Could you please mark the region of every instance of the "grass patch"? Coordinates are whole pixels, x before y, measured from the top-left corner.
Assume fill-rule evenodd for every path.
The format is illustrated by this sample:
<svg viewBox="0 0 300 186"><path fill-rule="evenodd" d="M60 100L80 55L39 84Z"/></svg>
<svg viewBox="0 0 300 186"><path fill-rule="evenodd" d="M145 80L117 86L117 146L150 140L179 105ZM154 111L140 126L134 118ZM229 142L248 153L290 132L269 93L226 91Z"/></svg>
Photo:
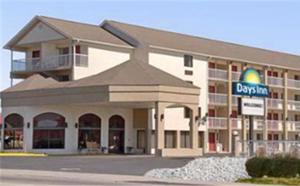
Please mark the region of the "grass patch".
<svg viewBox="0 0 300 186"><path fill-rule="evenodd" d="M241 179L236 182L244 183L261 184L268 184L285 185L300 185L300 179L299 177L291 178L281 178L267 177L263 177L261 178L257 178Z"/></svg>

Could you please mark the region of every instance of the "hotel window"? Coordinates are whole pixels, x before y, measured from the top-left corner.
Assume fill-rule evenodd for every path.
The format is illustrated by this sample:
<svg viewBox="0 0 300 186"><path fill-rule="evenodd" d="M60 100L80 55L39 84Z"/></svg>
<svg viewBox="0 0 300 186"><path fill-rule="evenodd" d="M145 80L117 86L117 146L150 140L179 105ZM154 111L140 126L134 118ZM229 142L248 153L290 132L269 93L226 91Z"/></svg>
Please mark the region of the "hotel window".
<svg viewBox="0 0 300 186"><path fill-rule="evenodd" d="M295 100L296 101L300 101L300 95L296 95L294 96Z"/></svg>
<svg viewBox="0 0 300 186"><path fill-rule="evenodd" d="M191 116L191 109L187 107L184 107L184 118L190 118Z"/></svg>
<svg viewBox="0 0 300 186"><path fill-rule="evenodd" d="M185 70L185 75L193 75L193 71L189 70Z"/></svg>
<svg viewBox="0 0 300 186"><path fill-rule="evenodd" d="M257 135L256 133L256 140L262 140L263 138L262 139L262 134L258 133Z"/></svg>
<svg viewBox="0 0 300 186"><path fill-rule="evenodd" d="M187 67L193 67L193 56L189 55L184 55L184 66Z"/></svg>
<svg viewBox="0 0 300 186"><path fill-rule="evenodd" d="M211 86L210 84L209 89L209 93L215 93L216 91L216 90L215 86Z"/></svg>
<svg viewBox="0 0 300 186"><path fill-rule="evenodd" d="M32 52L32 58L40 58L40 50L35 50L33 51Z"/></svg>
<svg viewBox="0 0 300 186"><path fill-rule="evenodd" d="M100 144L101 138L101 118L93 114L85 114L79 118L79 128L78 147L79 149L90 148L99 148L101 143Z"/></svg>
<svg viewBox="0 0 300 186"><path fill-rule="evenodd" d="M64 117L58 114L54 113L44 113L37 116L33 119L33 148L36 149L60 149L64 148L65 144L65 129L67 125Z"/></svg>
<svg viewBox="0 0 300 186"><path fill-rule="evenodd" d="M180 147L183 148L189 148L190 146L190 140L189 131L180 131Z"/></svg>
<svg viewBox="0 0 300 186"><path fill-rule="evenodd" d="M199 148L203 148L204 146L204 132L200 131L199 130L198 137L198 146Z"/></svg>
<svg viewBox="0 0 300 186"><path fill-rule="evenodd" d="M23 131L24 121L23 117L17 114L11 114L7 116L4 121L4 149L22 149L23 147Z"/></svg>
<svg viewBox="0 0 300 186"><path fill-rule="evenodd" d="M146 143L146 139L145 141L146 137L145 130L137 130L137 148L139 149L143 149L145 152Z"/></svg>
<svg viewBox="0 0 300 186"><path fill-rule="evenodd" d="M235 72L239 71L238 70L238 67L235 65L232 66L232 71Z"/></svg>
<svg viewBox="0 0 300 186"><path fill-rule="evenodd" d="M176 144L176 131L165 131L165 148L175 148Z"/></svg>
<svg viewBox="0 0 300 186"><path fill-rule="evenodd" d="M294 78L296 80L300 80L300 76L299 75L295 75Z"/></svg>
<svg viewBox="0 0 300 186"><path fill-rule="evenodd" d="M215 63L209 62L209 68L215 69L214 68L216 67Z"/></svg>

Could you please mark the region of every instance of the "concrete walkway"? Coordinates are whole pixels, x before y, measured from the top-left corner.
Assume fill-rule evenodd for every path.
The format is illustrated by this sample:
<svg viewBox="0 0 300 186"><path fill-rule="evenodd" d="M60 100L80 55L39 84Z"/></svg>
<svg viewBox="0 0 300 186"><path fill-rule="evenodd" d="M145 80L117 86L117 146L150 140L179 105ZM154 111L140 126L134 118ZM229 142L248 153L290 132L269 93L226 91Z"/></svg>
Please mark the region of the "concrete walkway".
<svg viewBox="0 0 300 186"><path fill-rule="evenodd" d="M105 186L114 185L127 185L150 186L155 185L159 186L164 185L172 185L176 186L181 185L188 185L211 186L252 186L254 185L246 184L230 183L226 184L214 183L205 183L196 181L176 180L172 180L151 178L140 176L119 175L105 174L78 173L73 172L47 171L18 170L5 169L0 169L0 173L1 177L0 185L7 186L34 186L67 185L71 186L82 185L107 185Z"/></svg>

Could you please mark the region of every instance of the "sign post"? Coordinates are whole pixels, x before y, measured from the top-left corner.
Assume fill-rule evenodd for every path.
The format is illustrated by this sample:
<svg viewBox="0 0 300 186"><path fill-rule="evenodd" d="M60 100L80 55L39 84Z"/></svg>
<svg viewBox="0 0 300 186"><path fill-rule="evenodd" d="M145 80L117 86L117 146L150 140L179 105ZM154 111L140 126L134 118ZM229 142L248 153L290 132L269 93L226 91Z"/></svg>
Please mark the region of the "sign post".
<svg viewBox="0 0 300 186"><path fill-rule="evenodd" d="M240 80L239 82L233 82L232 85L232 91L233 95L248 96L250 97L242 97L238 104L239 113L244 116L249 116L249 155L253 157L254 151L254 142L253 144L254 136L254 116L264 116L265 108L265 103L263 99L252 98L254 97L258 97L262 98L264 97L268 97L269 93L269 88L261 83L261 79L259 74L255 69L251 68L247 68L241 75Z"/></svg>

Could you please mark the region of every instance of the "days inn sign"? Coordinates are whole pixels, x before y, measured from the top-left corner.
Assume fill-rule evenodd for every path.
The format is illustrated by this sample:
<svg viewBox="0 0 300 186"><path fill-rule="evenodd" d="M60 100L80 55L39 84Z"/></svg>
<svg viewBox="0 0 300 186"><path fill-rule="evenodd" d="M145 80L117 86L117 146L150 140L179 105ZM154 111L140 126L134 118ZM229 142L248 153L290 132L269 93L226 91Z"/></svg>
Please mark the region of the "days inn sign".
<svg viewBox="0 0 300 186"><path fill-rule="evenodd" d="M232 85L232 91L233 95L237 95L255 97L268 97L269 95L269 87L261 83L261 79L259 73L253 68L247 68L247 69L243 71L238 82L233 82Z"/></svg>

